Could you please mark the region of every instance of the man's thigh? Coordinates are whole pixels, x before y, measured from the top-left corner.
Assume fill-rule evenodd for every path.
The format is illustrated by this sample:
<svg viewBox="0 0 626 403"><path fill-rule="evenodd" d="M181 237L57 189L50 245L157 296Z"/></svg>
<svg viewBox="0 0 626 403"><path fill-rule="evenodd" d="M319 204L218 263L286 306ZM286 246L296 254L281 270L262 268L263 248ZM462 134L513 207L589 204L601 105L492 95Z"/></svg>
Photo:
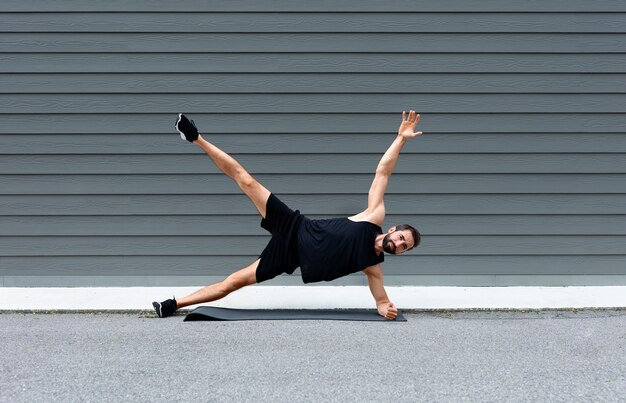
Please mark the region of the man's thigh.
<svg viewBox="0 0 626 403"><path fill-rule="evenodd" d="M266 209L267 201L271 193L271 192L257 181L251 176L250 176L241 187L244 192L253 203L260 214L264 219L266 216Z"/></svg>

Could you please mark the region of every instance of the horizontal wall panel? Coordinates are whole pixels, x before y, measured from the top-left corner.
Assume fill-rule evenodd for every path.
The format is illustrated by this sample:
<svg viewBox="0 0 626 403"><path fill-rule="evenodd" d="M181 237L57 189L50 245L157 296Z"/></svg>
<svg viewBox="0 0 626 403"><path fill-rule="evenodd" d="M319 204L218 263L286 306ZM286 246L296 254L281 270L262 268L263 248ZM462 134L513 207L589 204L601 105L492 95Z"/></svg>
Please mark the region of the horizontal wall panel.
<svg viewBox="0 0 626 403"><path fill-rule="evenodd" d="M287 133L340 133L344 134L387 133L390 140L397 131L401 118L401 109L410 109L412 105L398 105L398 112L383 114L371 113L367 114L345 113L321 114L253 114L242 120L235 113L212 114L195 114L190 116L196 123L201 133L246 133L270 134ZM566 132L579 133L624 133L626 125L626 113L572 114L490 114L486 113L452 114L423 114L419 126L424 138L442 133L519 133L522 129L526 133ZM20 114L1 115L0 133L25 135L40 133L77 134L113 133L149 134L170 132L174 134L173 143L189 149L190 145L176 137L174 126L177 117L176 113L162 114L64 114L60 115ZM420 147L409 140L406 150L410 151L410 147ZM381 145L386 149L391 140L381 141ZM171 109L180 111L174 104Z"/></svg>
<svg viewBox="0 0 626 403"><path fill-rule="evenodd" d="M319 52L346 53L376 52L397 53L591 53L622 53L626 51L626 34L585 34L569 33L565 34L523 33L496 34L490 33L376 33L290 33L286 35L278 33L232 33L228 34L214 33L104 33L47 33L43 35L36 33L3 33L0 43L0 52L27 53L31 52L64 53L111 53L122 52L145 53L162 52L175 53L202 53L219 52L240 53L257 52L296 53Z"/></svg>
<svg viewBox="0 0 626 403"><path fill-rule="evenodd" d="M6 0L1 3L0 12L83 12L143 12L147 10L163 12L207 11L220 12L317 12L404 12L414 9L415 3L410 0L397 0L381 2L380 0L360 0L357 8L353 0L320 0L313 2L305 0L275 0L271 2L260 2L256 0L240 0L236 2L217 0L189 0L179 1L174 4L164 0L136 0L130 3L125 0L95 0L85 4L71 0L59 0L52 2L45 0ZM591 2L587 0L556 0L536 2L519 2L512 0L493 2L478 2L469 4L464 0L450 0L443 3L437 0L425 0L420 2L419 12L447 12L451 11L468 13L481 12L625 12L626 6L619 0L605 0L601 2Z"/></svg>
<svg viewBox="0 0 626 403"><path fill-rule="evenodd" d="M536 74L520 73L466 74L398 73L394 74L374 73L328 73L324 74L308 73L267 73L263 74L249 73L211 73L205 74L191 73L123 74L88 73L82 74L56 73L52 74L31 73L21 74L9 73L0 75L0 93L40 94L53 93L149 93L153 94L180 93L190 94L197 93L211 94L248 93L296 93L300 94L317 93L388 93L466 93L555 93L626 93L626 74Z"/></svg>
<svg viewBox="0 0 626 403"><path fill-rule="evenodd" d="M148 215L249 214L256 212L252 203L243 195L105 195L55 196L6 195L0 197L0 215L121 215ZM390 214L415 214L417 208L421 214L623 214L626 210L626 195L603 194L583 195L553 195L549 194L531 195L517 195L499 194L479 195L457 194L435 195L409 194L392 194L385 197L386 211ZM340 216L357 214L367 208L366 195L329 195L317 194L313 195L278 195L290 208L299 210L304 214L327 214Z"/></svg>
<svg viewBox="0 0 626 403"><path fill-rule="evenodd" d="M195 236L212 236L231 235L236 236L259 235L267 235L266 231L260 227L260 214L236 215L224 215L216 212L212 215L175 216L170 215L152 216L23 216L0 216L0 236L117 236L122 235L145 236L172 235ZM387 214L383 228L385 232L390 226L405 223L415 226L425 239L431 235L626 235L626 215L452 215L399 215ZM331 218L327 215L307 215L311 219Z"/></svg>
<svg viewBox="0 0 626 403"><path fill-rule="evenodd" d="M604 153L596 154L523 154L412 154L407 151L399 157L394 173L410 173L566 173L570 174L587 173L626 173L626 159L624 155ZM82 156L74 155L8 156L0 155L0 171L9 174L63 173L68 174L142 174L221 173L208 157L200 152L192 155L100 155ZM253 174L374 174L384 152L391 143L390 140L378 154L280 154L269 157L265 155L246 154L235 157L247 170Z"/></svg>
<svg viewBox="0 0 626 403"><path fill-rule="evenodd" d="M184 54L154 53L147 54L125 53L110 54L90 53L39 54L15 53L4 53L0 73L216 73L445 73L626 73L626 54L611 53L599 54L558 54L554 53L534 54L473 54L469 53L447 54L390 53L380 54L372 53L350 54L319 53L309 54L253 53L245 54L213 53L198 54L188 53Z"/></svg>
<svg viewBox="0 0 626 403"><path fill-rule="evenodd" d="M626 22L626 13L521 13L423 13L419 12L343 13L312 12L304 13L253 13L247 12L225 13L202 12L188 13L183 12L171 13L145 12L133 13L58 13L12 13L0 14L0 29L4 32L123 32L127 33L144 32L205 33L228 32L236 33L245 32L367 32L437 32L448 33L481 32L556 33L573 32L577 33L588 32L592 33L611 32L622 33Z"/></svg>
<svg viewBox="0 0 626 403"><path fill-rule="evenodd" d="M463 193L482 194L504 193L515 194L590 194L595 193L626 194L626 174L520 174L516 175L496 174L487 175L469 174L410 174L394 173L386 190L386 195L399 193L438 194ZM109 175L53 175L44 174L40 175L0 175L0 195L43 195L96 194L117 195L148 194L241 194L240 188L225 175L141 175L131 174ZM303 174L291 174L255 175L256 179L271 191L280 194L340 194L351 193L367 195L375 174Z"/></svg>
<svg viewBox="0 0 626 403"><path fill-rule="evenodd" d="M40 236L36 237L0 237L0 256L53 256L120 255L124 256L143 255L157 256L162 255L196 255L205 256L253 255L262 251L269 240L269 236L159 236L141 237L131 236L99 237ZM512 236L484 236L480 235L464 236L431 235L421 243L418 249L420 255L566 255L570 254L591 255L623 255L626 245L626 236Z"/></svg>
<svg viewBox="0 0 626 403"><path fill-rule="evenodd" d="M423 114L432 113L582 113L613 113L626 112L626 94L590 94L583 96L576 94L374 94L193 94L161 94L157 96L150 94L50 94L30 95L0 94L0 109L5 113L171 113L173 105L189 114L210 111L214 113L231 113L236 110L243 110L249 113L330 113L337 111L348 113L396 113L401 105L407 105Z"/></svg>
<svg viewBox="0 0 626 403"><path fill-rule="evenodd" d="M413 154L446 153L557 153L626 153L626 133L472 133L452 134L438 132L421 136L418 141L406 143L402 157L408 151ZM199 152L185 141L181 141L179 135L173 131L167 134L38 134L29 136L22 134L0 134L0 161L4 161L3 154L22 158L26 155L64 154L68 157L72 154L118 154L136 158L140 155L147 154L191 154ZM286 153L327 154L376 153L381 156L394 137L390 129L387 133L369 134L345 133L319 134L315 133L273 134L209 134L204 137L227 152L240 158L241 154L279 154ZM185 155L187 163L177 169L194 167L200 162ZM5 166L1 172L10 173L11 168ZM206 172L210 164L203 164L202 172Z"/></svg>
<svg viewBox="0 0 626 403"><path fill-rule="evenodd" d="M5 257L0 258L0 276L27 276L44 277L46 272L53 272L61 276L81 275L86 276L130 276L134 275L155 276L182 276L186 275L205 276L226 276L238 269L245 267L257 259L259 255L230 257L226 256L89 256ZM567 275L583 275L592 272L596 275L623 275L626 264L626 256L622 255L518 256L423 256L421 255L387 256L384 264L385 278L388 282L395 275L448 275L452 276L490 274L512 275L516 273L523 273L528 276ZM365 286L367 280L361 272L351 275L362 279ZM300 269L292 275L300 282ZM364 293L370 292L364 287Z"/></svg>

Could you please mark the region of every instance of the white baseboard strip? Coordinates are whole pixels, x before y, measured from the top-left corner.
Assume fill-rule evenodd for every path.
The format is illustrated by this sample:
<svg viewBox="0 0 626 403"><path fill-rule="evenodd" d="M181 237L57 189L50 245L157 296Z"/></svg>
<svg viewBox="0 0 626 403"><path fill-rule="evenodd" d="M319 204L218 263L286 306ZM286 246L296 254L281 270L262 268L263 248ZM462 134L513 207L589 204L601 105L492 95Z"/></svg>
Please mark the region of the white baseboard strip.
<svg viewBox="0 0 626 403"><path fill-rule="evenodd" d="M626 286L519 287L443 287L391 286L386 288L389 298L401 309L430 310L463 309L556 309L579 308L626 308ZM4 287L0 290L0 310L152 310L151 301L160 301L175 296L179 299L197 290L197 287L104 287L82 288L32 288ZM248 309L277 309L281 308L304 309L374 308L374 299L366 286L251 286L236 292L221 300L203 305Z"/></svg>

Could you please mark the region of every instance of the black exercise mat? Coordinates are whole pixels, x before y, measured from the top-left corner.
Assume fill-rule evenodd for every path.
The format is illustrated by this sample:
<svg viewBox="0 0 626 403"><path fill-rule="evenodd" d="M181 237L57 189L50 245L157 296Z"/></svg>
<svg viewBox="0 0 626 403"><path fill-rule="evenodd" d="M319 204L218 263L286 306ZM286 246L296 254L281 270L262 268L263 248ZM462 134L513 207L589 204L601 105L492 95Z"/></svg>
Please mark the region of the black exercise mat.
<svg viewBox="0 0 626 403"><path fill-rule="evenodd" d="M195 309L185 317L184 321L229 321L252 320L333 320L356 321L381 321L392 322L385 319L378 314L376 310L358 309L340 310L302 309L275 309L271 310L263 309L235 309L204 306L200 306ZM407 322L400 310L394 322Z"/></svg>

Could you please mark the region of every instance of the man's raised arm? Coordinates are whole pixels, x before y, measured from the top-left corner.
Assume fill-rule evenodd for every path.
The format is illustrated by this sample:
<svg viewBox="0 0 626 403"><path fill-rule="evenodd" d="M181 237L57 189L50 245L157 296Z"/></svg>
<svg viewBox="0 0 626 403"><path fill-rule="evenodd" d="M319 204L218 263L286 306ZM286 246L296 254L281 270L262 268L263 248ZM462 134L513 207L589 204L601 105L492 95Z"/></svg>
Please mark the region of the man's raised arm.
<svg viewBox="0 0 626 403"><path fill-rule="evenodd" d="M406 111L403 111L402 118L402 122L398 130L398 135L381 159L377 167L376 172L388 176L392 174L398 159L401 150L407 139L421 135L423 132L413 132L420 119L420 114L418 114L414 111L410 111L407 119Z"/></svg>
<svg viewBox="0 0 626 403"><path fill-rule="evenodd" d="M376 169L376 174L368 195L368 206L367 211L371 221L383 223L385 213L384 208L384 196L388 182L390 176L394 170L401 150L408 139L422 134L422 132L413 132L421 116L414 111L410 111L407 119L407 113L403 111L402 118L402 122L398 130L398 135L381 159Z"/></svg>

